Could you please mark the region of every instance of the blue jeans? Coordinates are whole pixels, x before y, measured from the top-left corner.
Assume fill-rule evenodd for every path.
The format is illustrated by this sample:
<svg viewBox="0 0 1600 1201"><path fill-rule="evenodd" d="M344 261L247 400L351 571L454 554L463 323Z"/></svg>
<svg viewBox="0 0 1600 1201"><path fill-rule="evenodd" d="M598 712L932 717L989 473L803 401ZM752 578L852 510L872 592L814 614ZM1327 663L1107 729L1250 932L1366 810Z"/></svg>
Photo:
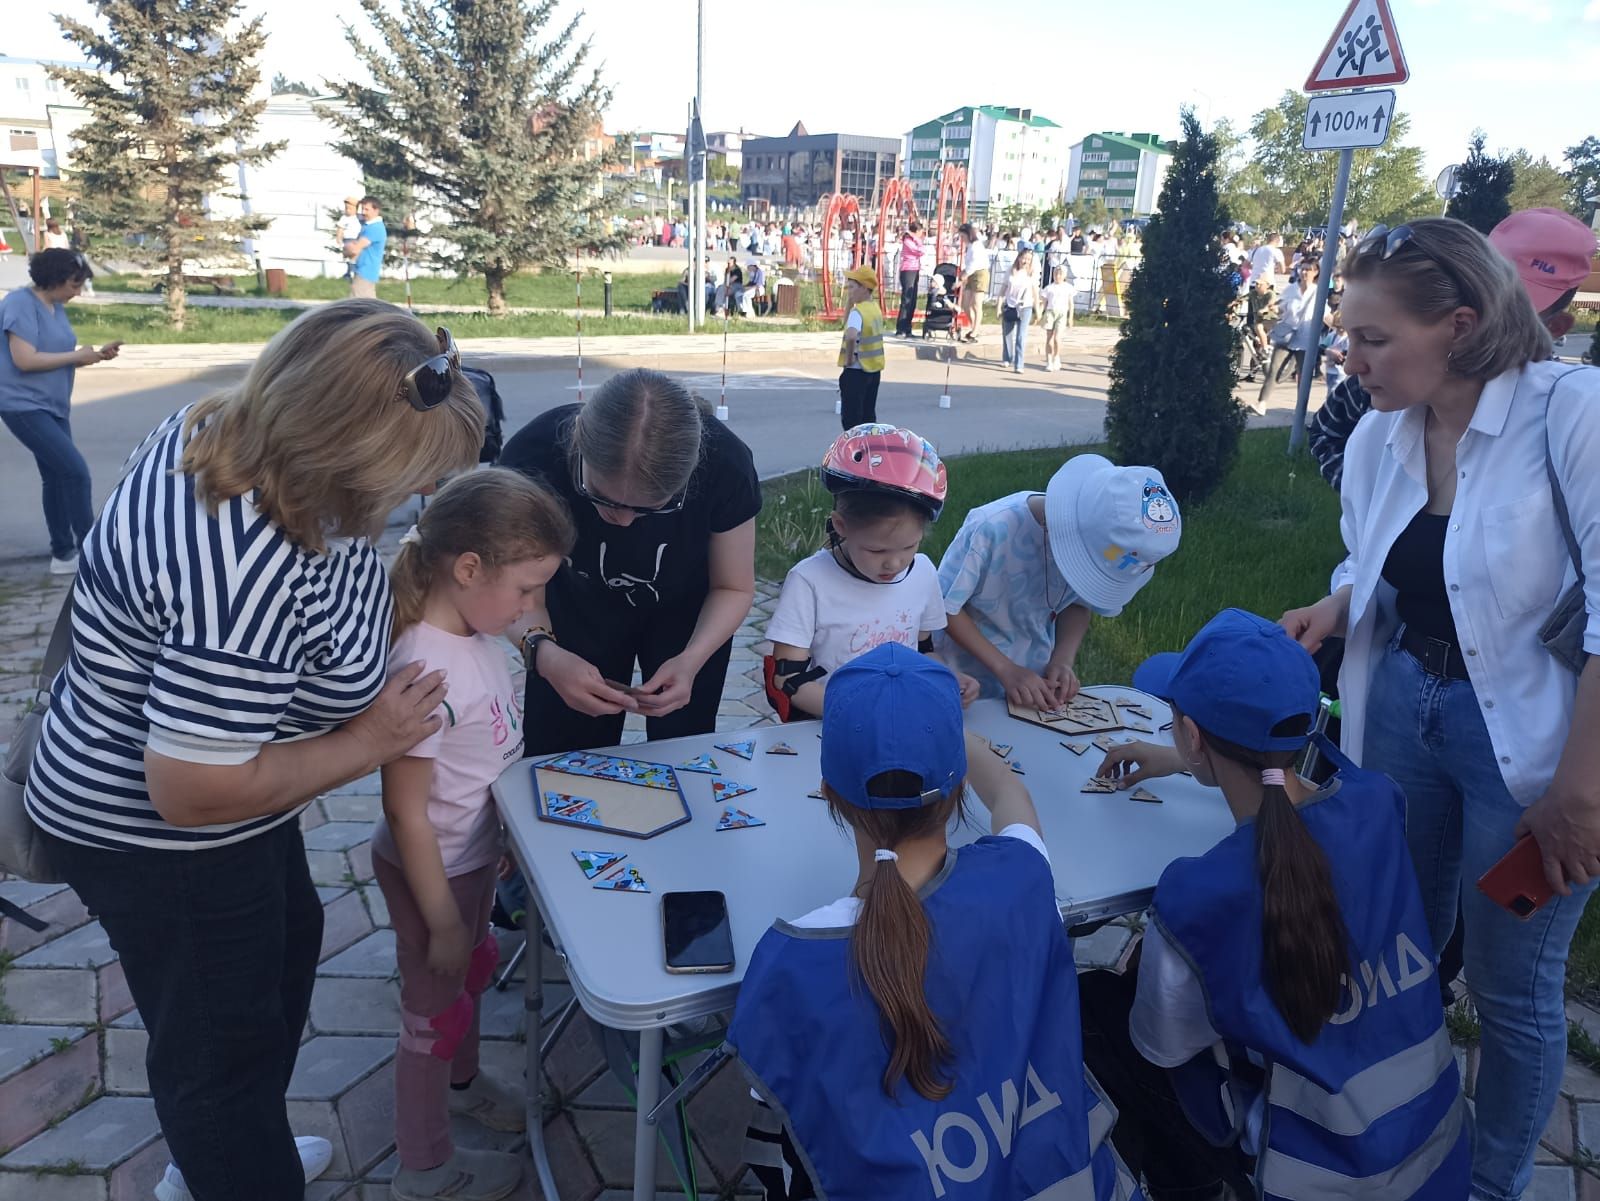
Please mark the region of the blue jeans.
<svg viewBox="0 0 1600 1201"><path fill-rule="evenodd" d="M53 861L103 928L118 955L149 1038L146 1063L153 1102L171 1154L196 1201L300 1201L305 1191L304 1173L294 1144L285 1097L307 1018L323 932L323 909L310 877L298 823L291 819L267 832L228 846L194 851L110 850L47 838Z"/></svg>
<svg viewBox="0 0 1600 1201"><path fill-rule="evenodd" d="M1018 371L1024 367L1027 336L1033 313L1031 306L1012 309L1002 306L1001 314L1002 336L1002 360Z"/></svg>
<svg viewBox="0 0 1600 1201"><path fill-rule="evenodd" d="M1415 658L1391 642L1372 680L1363 766L1390 775L1406 793L1409 843L1435 948L1450 938L1460 901L1465 931L1465 977L1483 1028L1478 1082L1472 1193L1492 1201L1516 1201L1530 1184L1537 1143L1557 1100L1566 1060L1565 970L1569 944L1594 883L1554 899L1525 922L1511 915L1475 889L1475 881L1514 845L1513 830L1523 811L1506 789L1471 683L1426 674Z"/></svg>
<svg viewBox="0 0 1600 1201"><path fill-rule="evenodd" d="M43 485L42 496L44 512L53 558L72 559L94 521L89 467L73 442L69 419L39 409L14 413L0 413L0 419L22 445L34 455Z"/></svg>

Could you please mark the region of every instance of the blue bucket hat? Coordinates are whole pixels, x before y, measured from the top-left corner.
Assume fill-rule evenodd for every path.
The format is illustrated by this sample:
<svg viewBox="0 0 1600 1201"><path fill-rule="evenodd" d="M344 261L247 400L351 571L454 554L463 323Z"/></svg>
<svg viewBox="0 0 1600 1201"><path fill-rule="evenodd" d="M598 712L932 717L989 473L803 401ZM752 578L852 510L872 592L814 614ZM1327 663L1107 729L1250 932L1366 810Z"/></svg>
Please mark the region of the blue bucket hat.
<svg viewBox="0 0 1600 1201"><path fill-rule="evenodd" d="M1258 751L1292 751L1304 746L1320 702L1320 676L1311 655L1277 624L1241 609L1226 609L1205 625L1182 652L1157 654L1134 671L1133 686L1172 703L1206 732L1242 747ZM1298 733L1275 735L1271 732L1283 722L1303 715L1307 722Z"/></svg>
<svg viewBox="0 0 1600 1201"><path fill-rule="evenodd" d="M845 802L862 809L914 808L946 799L966 776L967 766L959 688L950 668L899 643L886 643L845 664L829 677L822 729L821 767L824 780ZM909 797L879 797L868 793L868 781L889 771L904 771L922 779L923 794Z"/></svg>

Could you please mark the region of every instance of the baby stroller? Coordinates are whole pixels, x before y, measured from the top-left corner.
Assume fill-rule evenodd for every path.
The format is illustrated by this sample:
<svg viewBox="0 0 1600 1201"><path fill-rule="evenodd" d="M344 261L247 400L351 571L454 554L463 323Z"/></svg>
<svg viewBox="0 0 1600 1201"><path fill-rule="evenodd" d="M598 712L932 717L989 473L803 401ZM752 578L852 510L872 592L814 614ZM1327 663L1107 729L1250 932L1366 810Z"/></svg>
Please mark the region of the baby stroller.
<svg viewBox="0 0 1600 1201"><path fill-rule="evenodd" d="M959 308L960 278L957 266L949 262L938 264L931 275L922 328L923 339L931 338L935 332L942 332L953 341L956 336L956 318Z"/></svg>

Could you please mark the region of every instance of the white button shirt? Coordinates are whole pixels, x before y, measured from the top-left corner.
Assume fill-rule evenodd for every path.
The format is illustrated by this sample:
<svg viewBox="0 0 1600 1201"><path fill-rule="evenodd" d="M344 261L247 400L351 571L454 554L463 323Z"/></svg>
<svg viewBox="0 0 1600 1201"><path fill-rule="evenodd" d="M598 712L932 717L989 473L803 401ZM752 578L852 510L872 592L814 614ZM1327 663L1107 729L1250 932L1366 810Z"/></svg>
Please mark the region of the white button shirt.
<svg viewBox="0 0 1600 1201"><path fill-rule="evenodd" d="M1457 489L1443 550L1444 582L1462 653L1508 791L1524 807L1541 797L1550 784L1570 728L1577 677L1541 647L1536 633L1577 576L1555 512L1545 461L1547 407L1550 451L1580 549L1586 581L1586 652L1600 655L1600 371L1551 361L1531 364L1486 382L1470 425L1457 446ZM1373 670L1398 625L1394 589L1381 579L1382 567L1396 539L1427 501L1424 406L1397 412L1370 412L1362 418L1346 449L1341 526L1349 557L1334 571L1332 590L1351 585L1347 648L1340 679L1344 751L1361 763L1367 700Z"/></svg>

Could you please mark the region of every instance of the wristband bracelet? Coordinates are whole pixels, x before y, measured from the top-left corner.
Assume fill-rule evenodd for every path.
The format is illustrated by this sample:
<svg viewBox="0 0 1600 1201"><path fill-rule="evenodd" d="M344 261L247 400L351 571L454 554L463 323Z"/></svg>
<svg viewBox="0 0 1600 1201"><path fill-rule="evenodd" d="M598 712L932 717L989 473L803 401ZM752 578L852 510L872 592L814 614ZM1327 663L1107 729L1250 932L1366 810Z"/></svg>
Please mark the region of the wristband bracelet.
<svg viewBox="0 0 1600 1201"><path fill-rule="evenodd" d="M523 643L523 656L526 669L534 674L538 675L536 664L538 647L546 641L554 643L557 641L552 633L541 627L530 631L525 637Z"/></svg>

